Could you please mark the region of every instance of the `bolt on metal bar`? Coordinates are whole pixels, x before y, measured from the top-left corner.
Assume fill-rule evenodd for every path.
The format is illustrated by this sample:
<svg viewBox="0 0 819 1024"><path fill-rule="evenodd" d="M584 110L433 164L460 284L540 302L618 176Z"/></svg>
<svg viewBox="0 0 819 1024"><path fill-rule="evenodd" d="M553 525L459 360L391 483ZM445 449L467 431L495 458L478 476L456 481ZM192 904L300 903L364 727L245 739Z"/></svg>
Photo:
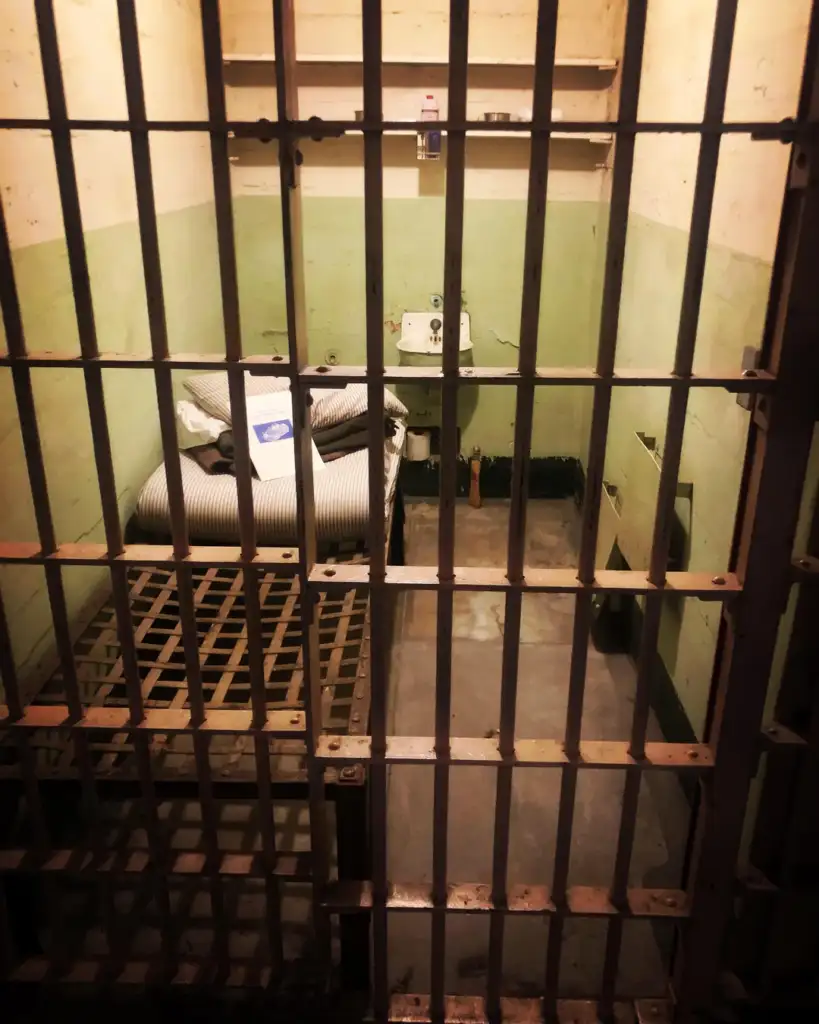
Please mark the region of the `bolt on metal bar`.
<svg viewBox="0 0 819 1024"><path fill-rule="evenodd" d="M507 576L512 585L523 581L526 541L526 518L535 387L533 379L536 372L550 149L550 133L543 127L551 118L558 11L558 0L538 0L536 27L533 106L533 130L531 138L520 328L513 462L507 553ZM499 750L503 758L514 755L520 636L523 593L515 586L505 594L499 734ZM506 899L513 777L512 764L503 764L497 771L496 785L492 876L493 900L496 906L504 906ZM490 1013L500 1015L505 921L503 913L495 912L490 917L487 1000Z"/></svg>
<svg viewBox="0 0 819 1024"><path fill-rule="evenodd" d="M330 854L323 768L315 756L322 728L321 673L316 616L316 596L307 583L316 558L316 536L310 416L310 394L300 376L308 361L301 204L300 170L292 137L284 137L280 145L279 157L284 277L291 392L293 398L299 580L305 726L306 764L308 782L313 908L313 923L320 963L326 978L330 968L330 937L329 920L320 903L320 893L329 878ZM298 93L296 83L294 6L292 0L274 0L273 8L277 113L280 126L298 119Z"/></svg>
<svg viewBox="0 0 819 1024"><path fill-rule="evenodd" d="M758 757L758 739L782 607L791 579L792 549L815 422L819 361L815 326L819 318L819 295L815 287L815 270L819 256L819 198L814 185L819 171L816 144L791 154L790 185L783 208L763 348L765 367L779 374L781 391L770 404L766 424L752 424L748 447L750 466L746 501L739 523L735 548L736 570L744 582L744 598L734 615L716 686L711 734L716 748L716 765L698 821L698 838L691 874L692 921L673 968L680 1023L688 1024L711 1008L727 927L733 912L731 884L743 828L748 791ZM819 117L819 2L812 5L799 106L799 119Z"/></svg>
<svg viewBox="0 0 819 1024"><path fill-rule="evenodd" d="M715 134L701 137L674 367L674 374L685 378L692 370L699 317L721 136ZM687 410L688 389L670 392L668 414L649 566L649 580L660 587L666 580L675 499ZM640 641L630 751L636 762L644 756L650 708L651 681L654 676L663 607L659 594L646 595ZM705 123L720 123L724 112L736 19L738 0L718 0L705 104ZM626 893L634 843L642 774L632 768L626 774L611 897L615 905L622 905ZM609 926L603 972L602 1013L609 1013L614 997L622 942L623 920L617 917Z"/></svg>
<svg viewBox="0 0 819 1024"><path fill-rule="evenodd" d="M439 471L438 581L448 581L453 575L455 543L455 510L458 452L458 413L465 169L465 134L453 130L447 139L444 244L444 272L441 413L441 451ZM446 903L449 790L449 765L436 763L434 770L432 859L434 904L432 914L430 956L432 1012L435 1020L443 1020L445 995ZM454 594L438 590L436 616L435 742L437 750L448 751L450 741ZM453 121L465 120L468 66L469 0L451 0L449 8L448 112Z"/></svg>
<svg viewBox="0 0 819 1024"><path fill-rule="evenodd" d="M386 568L386 544L384 451L383 250L383 158L381 133L368 131L364 133L364 182L366 362L368 412L369 556L371 581L370 618L371 735L374 748L383 752L386 748L387 720L388 624L391 608L383 582ZM373 885L372 939L373 964L372 971L373 1008L376 1021L386 1021L389 1007L387 948L388 934L387 911L387 765L378 765L371 769L369 778L371 817L370 839ZM376 123L382 119L382 19L381 0L362 0L363 100L365 122Z"/></svg>

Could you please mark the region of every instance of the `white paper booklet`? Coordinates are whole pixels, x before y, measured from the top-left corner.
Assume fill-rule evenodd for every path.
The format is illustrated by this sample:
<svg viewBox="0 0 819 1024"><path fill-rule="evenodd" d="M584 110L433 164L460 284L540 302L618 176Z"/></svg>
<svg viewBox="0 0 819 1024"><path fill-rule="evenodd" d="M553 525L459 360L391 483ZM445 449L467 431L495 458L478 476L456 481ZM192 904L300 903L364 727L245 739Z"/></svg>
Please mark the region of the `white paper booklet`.
<svg viewBox="0 0 819 1024"><path fill-rule="evenodd" d="M291 393L286 391L261 395L247 395L246 400L250 457L260 480L268 480L295 475L295 468L293 414ZM314 442L312 446L314 472L323 471L324 464Z"/></svg>

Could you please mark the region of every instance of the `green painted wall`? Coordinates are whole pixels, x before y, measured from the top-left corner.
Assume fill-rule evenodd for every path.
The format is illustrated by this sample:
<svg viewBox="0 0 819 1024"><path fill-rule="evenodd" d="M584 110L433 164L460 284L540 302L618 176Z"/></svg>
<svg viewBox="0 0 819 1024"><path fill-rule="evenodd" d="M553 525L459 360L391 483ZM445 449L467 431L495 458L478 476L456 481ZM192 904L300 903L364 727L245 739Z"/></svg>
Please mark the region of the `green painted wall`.
<svg viewBox="0 0 819 1024"><path fill-rule="evenodd" d="M306 198L303 202L304 248L310 357L317 362L333 359L339 363L362 364L365 359L365 319L364 210L362 198ZM474 365L495 366L517 364L526 208L524 201L466 200L464 226L463 303L471 317ZM593 350L591 328L599 207L591 202L557 202L548 204L538 358L541 365L571 366L588 364ZM397 332L403 311L431 309L430 295L443 292L444 199L437 196L384 201L384 248L385 356L387 363L398 363ZM278 196L237 198L235 205L241 308L246 351L287 351L282 284L281 225ZM535 455L585 456L590 396L575 388L548 388L537 393L532 450ZM464 386L460 404L463 452L477 445L487 455L510 455L515 411L513 388ZM435 423L435 402L431 390L416 386L398 390L419 423Z"/></svg>
<svg viewBox="0 0 819 1024"><path fill-rule="evenodd" d="M79 370L41 369L33 371L32 380L58 542L104 541L100 499L92 450L83 376ZM213 206L200 206L160 216L159 232L170 344L173 351L218 351L222 346ZM138 230L134 222L86 233L86 241L99 346L102 351L148 354L150 346ZM132 513L140 486L161 458L153 374L148 371L106 370L103 377L121 518L124 524ZM28 349L74 354L80 351L65 242L54 240L15 250L14 261ZM42 571L34 566L0 568L0 579L20 675L35 682L53 663L53 639ZM37 541L10 369L0 370L0 491L7 498L0 511L0 539L17 541ZM63 570L71 618L79 630L108 583L105 570L71 567Z"/></svg>
<svg viewBox="0 0 819 1024"><path fill-rule="evenodd" d="M693 389L690 396L679 480L693 483L693 501L677 500L677 512L688 533L687 569L717 571L727 568L750 414L736 404L735 396L719 389ZM629 222L617 359L618 368L655 368L670 372L675 347L688 239L688 233L635 215ZM760 345L771 273L771 264L713 244L708 251L694 371L704 373L738 369L744 347ZM606 479L621 489L623 533L634 538L624 553L634 568L646 568L659 474L634 436L637 430L656 438L659 451L663 450L668 402L668 391L658 388L614 389L606 464ZM703 726L721 605L689 599L667 605L662 624L660 651L693 727L699 733Z"/></svg>

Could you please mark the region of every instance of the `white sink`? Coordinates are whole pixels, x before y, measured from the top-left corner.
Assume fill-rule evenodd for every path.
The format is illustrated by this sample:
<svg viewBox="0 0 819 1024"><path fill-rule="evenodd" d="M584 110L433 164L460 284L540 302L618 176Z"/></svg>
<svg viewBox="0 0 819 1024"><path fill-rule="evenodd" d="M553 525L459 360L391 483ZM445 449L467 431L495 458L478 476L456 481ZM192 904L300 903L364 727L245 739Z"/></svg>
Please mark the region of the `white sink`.
<svg viewBox="0 0 819 1024"><path fill-rule="evenodd" d="M443 347L443 314L433 311L404 313L402 317L400 338L396 344L399 351L410 353L442 356ZM472 349L473 345L470 336L470 320L468 312L461 312L460 317L459 351L463 352ZM433 321L437 321L437 331L433 327Z"/></svg>

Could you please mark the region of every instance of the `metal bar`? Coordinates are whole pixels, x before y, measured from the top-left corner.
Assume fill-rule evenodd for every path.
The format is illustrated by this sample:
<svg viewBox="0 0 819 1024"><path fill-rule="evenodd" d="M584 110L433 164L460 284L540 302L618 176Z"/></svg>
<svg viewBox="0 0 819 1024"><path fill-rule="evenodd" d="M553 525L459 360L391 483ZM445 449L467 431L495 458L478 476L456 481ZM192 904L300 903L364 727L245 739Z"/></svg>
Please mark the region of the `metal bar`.
<svg viewBox="0 0 819 1024"><path fill-rule="evenodd" d="M458 454L458 398L465 170L465 133L454 131L449 134L447 145L445 206L443 324L439 488L438 555L437 578L443 582L452 579L455 547L455 509ZM436 762L434 773L432 857L433 891L436 898L432 916L430 958L432 1010L434 1019L443 1021L445 988L446 932L445 895L447 882L449 783L449 764ZM451 721L453 594L438 590L436 607L435 750L444 756L449 752ZM451 0L449 7L448 76L448 111L453 121L465 120L468 66L469 0Z"/></svg>
<svg viewBox="0 0 819 1024"><path fill-rule="evenodd" d="M44 553L55 552L57 545L32 386L30 367L24 362L14 361L11 370L40 546ZM72 719L79 719L83 714L61 567L57 564L48 564L45 568L46 585L67 703ZM9 353L17 359L25 359L26 346L12 258L2 202L0 200L0 298ZM100 824L99 809L86 736L80 732L73 732L72 737L83 788L83 813L92 834L98 837ZM19 692L8 697L9 705L21 698Z"/></svg>
<svg viewBox="0 0 819 1024"><path fill-rule="evenodd" d="M285 569L292 566L295 572L295 551L291 548L265 548L248 561L238 547L204 546L191 547L189 556L183 559L176 557L171 546L150 544L124 545L121 555L109 556L107 545L96 543L59 544L53 552L44 551L39 544L30 542L0 542L0 563L25 563L35 565L46 565L52 562L73 565L169 566L177 570L182 566L212 568L262 568L269 566Z"/></svg>
<svg viewBox="0 0 819 1024"><path fill-rule="evenodd" d="M612 186L598 349L595 373L602 379L614 381L616 351L634 157L635 139L634 135L620 135L617 140L612 175ZM597 387L595 391L588 454L585 495L583 504L578 576L581 581L589 582L594 578L597 537L611 398L611 387ZM636 116L638 104L644 42L647 0L629 0L625 33L619 112L621 118L628 119Z"/></svg>
<svg viewBox="0 0 819 1024"><path fill-rule="evenodd" d="M174 557L182 561L190 555L174 409L171 366L166 362L169 352L149 139L147 134L131 133L131 143L153 366L157 396L161 438L167 483ZM201 724L205 713L199 657L191 571L189 565L179 565L176 573L181 628L185 658L187 688L194 724ZM134 0L117 0L124 75L129 119L138 122L146 119L144 89ZM208 790L208 779L203 779L204 792Z"/></svg>
<svg viewBox="0 0 819 1024"><path fill-rule="evenodd" d="M242 349L232 199L226 135L211 131L211 151L225 342L232 427L235 449L236 478L240 538L243 560L253 561L257 550L252 485L252 469L249 451L244 369L236 364L242 357ZM259 724L265 720L266 709L258 570L247 565L243 570L245 606L247 625L247 652L254 723ZM202 25L209 117L216 127L227 120L223 76L221 32L218 5L201 0Z"/></svg>
<svg viewBox="0 0 819 1024"><path fill-rule="evenodd" d="M100 853L91 847L50 849L43 855L27 847L0 850L0 874L62 874L80 877L99 874L114 878L121 878L150 873L153 869L150 857L144 850L125 851L108 849ZM309 855L304 853L281 853L271 868L261 853L222 853L217 868L221 878L264 878L272 872L275 878L296 881L309 881ZM173 851L166 867L167 876L189 877L208 874L207 855L199 850Z"/></svg>
<svg viewBox="0 0 819 1024"><path fill-rule="evenodd" d="M101 367L92 364L99 352L70 130L67 126L67 109L52 0L34 0L46 96L52 128L52 137L74 299L82 356L89 361L84 371L93 446L109 559L122 552L123 541L110 441L105 408ZM111 581L132 724L142 721L144 711L131 617L125 565L111 564ZM147 736L135 736L135 749L150 844L155 861L160 864L163 858L163 844L157 816ZM166 882L159 872L154 877L154 894L163 918L163 936L171 936L170 904ZM165 942L162 951L167 965L169 949Z"/></svg>
<svg viewBox="0 0 819 1024"><path fill-rule="evenodd" d="M736 551L737 572L744 582L744 596L730 626L715 695L712 733L716 750L715 770L703 804L691 889L693 920L674 969L680 1020L686 1023L711 1006L728 921L732 912L730 885L741 837L750 779L755 769L760 725L780 617L790 586L792 549L815 420L819 365L815 328L819 311L819 297L814 286L819 232L819 202L814 185L817 177L816 145L792 152L789 183L780 230L777 261L782 270L773 277L763 363L780 376L780 391L769 404L766 424L753 423L749 440L750 463L749 496L740 521ZM819 110L819 5L813 4L799 110L800 118L816 117Z"/></svg>
<svg viewBox="0 0 819 1024"><path fill-rule="evenodd" d="M610 902L608 891L604 887L574 886L570 888L564 906L557 908L547 886L518 884L509 887L508 894L500 903L493 898L490 885L483 883L458 883L448 885L445 894L445 909L450 912L473 914L487 913L539 915L553 917L614 917L621 913L635 919L665 918L684 919L690 914L685 891L674 889L631 888L622 911ZM331 884L324 892L324 903L330 909L344 913L354 913L368 910L373 904L373 886L369 881L344 880ZM433 887L426 883L390 882L388 904L390 910L411 912L426 911L434 908Z"/></svg>
<svg viewBox="0 0 819 1024"><path fill-rule="evenodd" d="M575 571L570 569L528 568L526 577L517 585L509 582L503 569L465 566L455 568L453 581L441 586L441 590L486 590L499 591L517 589L527 592L571 593L581 591L638 594L654 593L696 597L705 600L732 601L743 589L734 572L715 577L703 572L669 572L662 587L656 587L647 581L644 572L627 570L603 570L597 573L594 582L584 585L577 580ZM43 554L38 544L30 542L0 542L0 564L46 565L54 561L78 565L147 565L177 567L179 563L166 545L128 545L122 558L107 558L105 545L93 544L61 545L53 555ZM328 591L367 586L370 580L368 565L355 563L318 563L309 576L309 587ZM196 547L187 563L193 565L235 568L287 564L275 550L263 550L250 564L242 560L237 549ZM438 589L436 566L388 566L384 582L387 587L406 589ZM214 557L209 560L208 551L215 551Z"/></svg>
<svg viewBox="0 0 819 1024"><path fill-rule="evenodd" d="M428 764L443 760L451 764L495 766L506 763L519 767L562 767L573 763L579 768L627 769L634 766L640 770L661 769L708 771L713 765L711 750L706 744L647 743L644 757L637 761L630 753L627 741L581 741L577 756L568 756L560 740L517 740L514 754L502 756L495 739L452 737L449 755L437 754L433 736L388 736L386 754L382 755L373 750L369 736L322 736L316 757L329 763L342 763L359 761L410 764Z"/></svg>
<svg viewBox="0 0 819 1024"><path fill-rule="evenodd" d="M408 589L477 590L571 593L581 591L593 593L614 592L637 594L672 594L728 601L743 589L734 573L717 576L701 572L671 572L661 586L656 586L647 579L644 571L622 570L600 570L592 583L584 584L577 580L576 570L560 568L528 568L524 579L517 583L509 581L503 568L479 567L456 567L452 580L440 583L434 566L388 566L385 581L387 585ZM316 564L310 576L310 585L320 591L346 590L351 586L365 586L369 580L369 567L365 564L331 564Z"/></svg>
<svg viewBox="0 0 819 1024"><path fill-rule="evenodd" d="M6 703L6 710L9 720L15 722L20 721L25 713L16 670L10 633L1 589L0 591L0 677L3 687L3 697Z"/></svg>
<svg viewBox="0 0 819 1024"><path fill-rule="evenodd" d="M537 358L550 148L550 134L541 128L551 117L558 10L558 0L539 0L537 11L533 106L533 131L531 135L518 368L520 381L517 385L511 497L507 552L507 577L514 586L523 580L526 542L526 513L535 387L533 381ZM500 706L499 751L504 758L514 754L520 635L523 594L518 587L506 591ZM493 846L493 899L496 905L504 905L506 898L513 776L512 765L503 765L497 772ZM490 1013L500 1015L504 938L504 916L496 912L490 919L487 1001Z"/></svg>
<svg viewBox="0 0 819 1024"><path fill-rule="evenodd" d="M560 999L556 1008L556 1018L544 1013L539 999L508 997L501 1000L502 1020L507 1024L550 1024L556 1020L564 1024L598 1024L597 1009L594 1000ZM664 1000L620 999L614 1008L616 1021L634 1021L638 1024L671 1024L673 1010L671 1004ZM498 1019L483 998L471 996L448 996L445 1005L445 1021L468 1021L472 1024L494 1024ZM394 995L391 1001L390 1024L424 1024L434 1020L429 999L426 995Z"/></svg>
<svg viewBox="0 0 819 1024"><path fill-rule="evenodd" d="M701 137L674 367L675 376L686 377L692 370L699 317L721 136L711 135ZM688 391L680 389L670 393L648 577L651 582L660 585L665 582L686 418ZM643 756L649 717L651 683L654 673L663 607L659 594L646 595L640 641L630 752L637 761ZM717 124L723 118L733 42L738 0L718 0L705 104L704 121ZM612 901L620 906L625 896L634 843L642 773L632 769L626 775L612 889ZM610 1014L614 999L622 939L622 920L618 919L609 926L603 975L602 1014Z"/></svg>
<svg viewBox="0 0 819 1024"><path fill-rule="evenodd" d="M720 135L702 136L698 161L690 232L674 366L674 374L683 378L691 374L698 325L720 146ZM673 391L670 396L650 563L649 575L653 582L660 583L666 572L673 519L673 512L685 426L688 392L682 389ZM724 112L738 0L720 0L717 7L704 117L706 123L720 123Z"/></svg>
<svg viewBox="0 0 819 1024"><path fill-rule="evenodd" d="M623 386L667 387L671 388L708 387L722 388L737 393L767 393L775 390L776 380L768 371L740 371L728 369L721 373L684 378L656 369L627 368L603 376L593 367L537 367L532 378L535 386L591 386L598 388ZM254 375L290 376L293 368L279 356L247 355L233 362L213 355L180 354L171 353L162 361L174 370L225 371L236 362ZM90 365L106 368L155 369L155 358L107 352L91 358L42 352L28 352L23 359L33 367L80 368ZM314 387L336 387L340 384L367 382L366 366L305 366L299 373L300 380ZM459 379L483 385L515 385L521 378L517 367L463 367L457 369ZM444 372L433 367L389 366L383 370L383 383L400 383L410 381L442 382ZM13 355L0 353L0 365L11 366L17 361Z"/></svg>
<svg viewBox="0 0 819 1024"><path fill-rule="evenodd" d="M313 885L313 923L320 965L326 979L330 966L330 936L329 921L319 901L319 891L329 878L330 854L323 768L316 760L315 753L322 727L321 677L315 595L308 586L308 579L316 558L316 537L310 416L311 397L299 374L307 364L308 355L299 162L296 158L295 138L287 133L279 146L279 158L285 298L287 322L291 393L293 397L300 602L299 606L302 623L302 659L305 714L305 731ZM295 20L293 0L274 0L273 13L278 124L286 126L298 118L298 94L295 75Z"/></svg>
<svg viewBox="0 0 819 1024"><path fill-rule="evenodd" d="M385 486L383 447L384 420L383 283L383 164L381 132L369 130L364 133L364 207L366 298L366 339L368 418L369 549L371 586L371 728L373 747L380 752L386 749L387 717L388 623L390 610L383 582L386 565ZM387 949L388 940L386 902L387 866L387 765L378 765L371 770L369 780L371 815L370 836L374 901L372 917L372 974L373 1008L376 1021L386 1020L389 1003ZM363 100L365 122L378 123L382 118L382 23L381 0L362 0Z"/></svg>
<svg viewBox="0 0 819 1024"><path fill-rule="evenodd" d="M52 118L0 118L0 130L53 130L56 125L74 131L139 132L194 132L213 133L265 140L333 137L375 129L399 133L424 131L430 127L427 121L388 120L375 124L355 120L291 119L285 122L262 119L254 121L227 120L216 128L209 120L149 120L136 124L128 120L112 119ZM813 125L802 118L778 121L725 121L721 122L693 121L550 120L542 126L546 130L563 135L612 133L643 134L750 135L760 140L791 142L805 141L813 136ZM529 135L534 127L531 121L490 122L471 120L455 121L449 118L435 122L443 132L456 131Z"/></svg>
<svg viewBox="0 0 819 1024"><path fill-rule="evenodd" d="M78 730L91 731L95 730L124 731L147 735L158 733L193 733L198 730L212 735L244 732L282 738L298 736L304 732L304 713L286 709L267 712L265 722L255 723L252 710L216 708L209 710L205 721L199 726L194 725L190 711L183 708L146 708L143 719L135 723L128 707L85 706L83 718L76 722L66 704L42 704L25 706L20 716L16 716L8 704L0 706L0 728L27 729L54 729L72 727Z"/></svg>

